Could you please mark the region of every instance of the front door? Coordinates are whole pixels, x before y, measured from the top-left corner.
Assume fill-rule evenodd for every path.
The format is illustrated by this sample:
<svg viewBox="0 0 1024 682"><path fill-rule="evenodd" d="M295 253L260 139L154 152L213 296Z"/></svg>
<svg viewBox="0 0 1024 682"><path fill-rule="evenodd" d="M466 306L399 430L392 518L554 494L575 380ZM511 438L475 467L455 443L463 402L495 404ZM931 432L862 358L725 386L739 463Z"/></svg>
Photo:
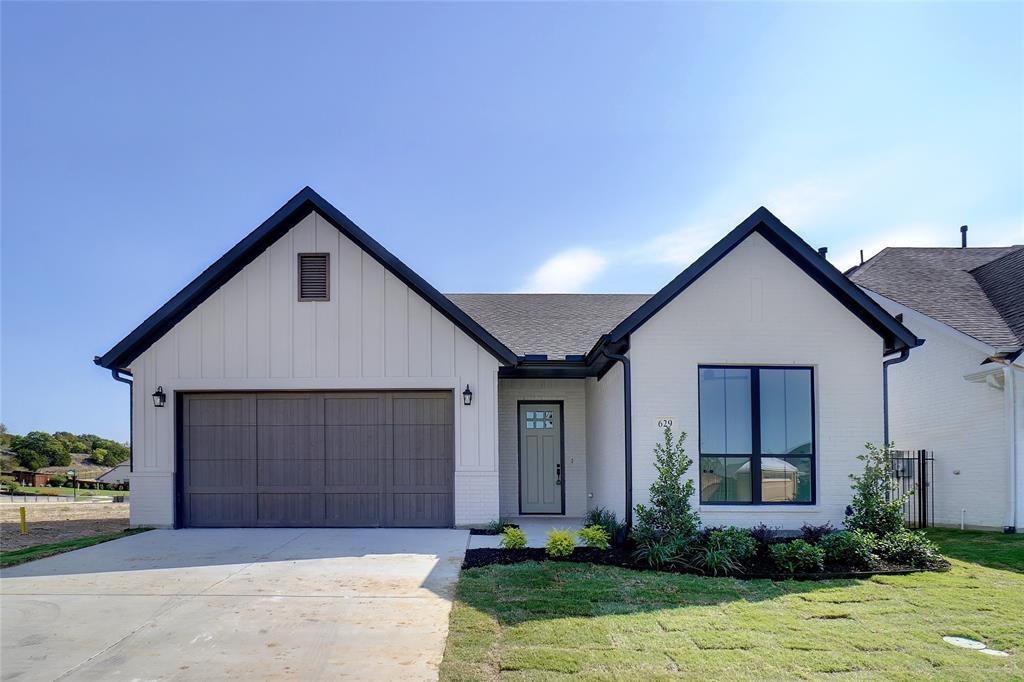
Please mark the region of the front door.
<svg viewBox="0 0 1024 682"><path fill-rule="evenodd" d="M562 426L562 408L560 403L520 403L519 408L520 484L520 512L524 514L539 513L564 514L564 472Z"/></svg>

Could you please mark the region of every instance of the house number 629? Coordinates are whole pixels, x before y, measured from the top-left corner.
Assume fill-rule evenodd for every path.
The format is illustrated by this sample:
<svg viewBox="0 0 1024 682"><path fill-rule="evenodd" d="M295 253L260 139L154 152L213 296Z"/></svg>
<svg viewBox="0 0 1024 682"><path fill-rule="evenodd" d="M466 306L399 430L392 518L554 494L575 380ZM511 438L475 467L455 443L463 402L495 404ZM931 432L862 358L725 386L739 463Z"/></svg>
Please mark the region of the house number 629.
<svg viewBox="0 0 1024 682"><path fill-rule="evenodd" d="M659 430L663 430L667 427L668 428L674 428L674 424L676 419L675 417L667 416L660 417L656 417L656 426Z"/></svg>

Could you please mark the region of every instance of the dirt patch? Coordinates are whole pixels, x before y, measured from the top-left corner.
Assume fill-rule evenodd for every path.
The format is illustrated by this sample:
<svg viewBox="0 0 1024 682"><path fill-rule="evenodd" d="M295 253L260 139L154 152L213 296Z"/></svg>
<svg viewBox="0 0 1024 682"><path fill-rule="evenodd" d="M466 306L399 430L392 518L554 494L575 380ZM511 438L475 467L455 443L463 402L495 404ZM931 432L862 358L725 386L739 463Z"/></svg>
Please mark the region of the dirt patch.
<svg viewBox="0 0 1024 682"><path fill-rule="evenodd" d="M128 528L129 505L125 503L80 503L76 504L26 504L28 535L19 534L19 511L17 505L0 505L0 549L6 551L78 538L119 532Z"/></svg>

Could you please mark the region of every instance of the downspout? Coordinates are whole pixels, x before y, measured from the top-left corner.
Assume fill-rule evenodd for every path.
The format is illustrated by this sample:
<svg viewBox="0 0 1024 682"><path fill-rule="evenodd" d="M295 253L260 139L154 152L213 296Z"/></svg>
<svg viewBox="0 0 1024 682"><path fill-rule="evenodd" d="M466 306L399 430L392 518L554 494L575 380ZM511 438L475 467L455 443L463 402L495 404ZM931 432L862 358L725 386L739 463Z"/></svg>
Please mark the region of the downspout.
<svg viewBox="0 0 1024 682"><path fill-rule="evenodd" d="M621 362L623 367L624 415L624 432L625 448L624 452L625 466L625 530L627 537L632 528L633 516L632 491L632 421L631 398L631 370L629 358L624 355L610 352L602 346L601 353L611 360Z"/></svg>
<svg viewBox="0 0 1024 682"><path fill-rule="evenodd" d="M889 398L888 375L888 370L891 365L902 363L909 358L910 348L904 348L897 357L883 361L883 417L884 447L888 448L890 444L889 413Z"/></svg>
<svg viewBox="0 0 1024 682"><path fill-rule="evenodd" d="M1004 371L1007 375L1004 384L1010 411L1008 422L1010 455L1009 459L1010 475L1010 492L1009 496L1010 512L1009 525L1003 529L1005 533L1015 533L1017 529L1017 504L1018 486L1021 480L1019 468L1019 455L1017 445L1017 433L1020 426L1017 422L1017 396L1016 370L1012 362L1005 364Z"/></svg>
<svg viewBox="0 0 1024 682"><path fill-rule="evenodd" d="M112 369L111 372L113 378L118 381L129 385L129 416L130 420L129 451L129 472L133 472L133 458L134 444L133 429L134 425L133 412L134 407L133 392L134 387L132 379L120 376L120 374L125 373L130 377L132 375L126 370Z"/></svg>

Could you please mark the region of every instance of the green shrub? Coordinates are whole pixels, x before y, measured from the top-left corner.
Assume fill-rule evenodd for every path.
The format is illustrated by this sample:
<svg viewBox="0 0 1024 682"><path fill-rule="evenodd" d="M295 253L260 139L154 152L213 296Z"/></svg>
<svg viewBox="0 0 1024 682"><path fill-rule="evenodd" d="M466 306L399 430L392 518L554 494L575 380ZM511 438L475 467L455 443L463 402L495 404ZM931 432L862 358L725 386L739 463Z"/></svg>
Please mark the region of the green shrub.
<svg viewBox="0 0 1024 682"><path fill-rule="evenodd" d="M937 546L926 537L922 532L901 529L878 539L875 545L875 551L878 556L893 563L921 568L933 565L941 558Z"/></svg>
<svg viewBox="0 0 1024 682"><path fill-rule="evenodd" d="M718 575L743 572L747 562L754 557L758 545L748 529L734 527L728 528L706 529L702 546L695 551L693 563L704 572L713 575Z"/></svg>
<svg viewBox="0 0 1024 682"><path fill-rule="evenodd" d="M876 538L873 534L860 530L853 531L841 531L826 536L821 539L818 545L825 553L825 559L827 563L845 565L863 569L870 569L877 563L873 553Z"/></svg>
<svg viewBox="0 0 1024 682"><path fill-rule="evenodd" d="M665 537L657 539L646 539L638 545L633 555L637 559L646 563L653 568L658 569L674 564L686 564L696 549L696 545L688 539L680 537Z"/></svg>
<svg viewBox="0 0 1024 682"><path fill-rule="evenodd" d="M809 573L823 570L825 554L824 550L802 540L798 539L787 543L781 543L770 546L769 551L774 563L783 571L787 573Z"/></svg>
<svg viewBox="0 0 1024 682"><path fill-rule="evenodd" d="M501 538L499 542L500 546L506 549L520 549L526 547L527 541L525 533L520 528L509 526L500 534Z"/></svg>
<svg viewBox="0 0 1024 682"><path fill-rule="evenodd" d="M579 538L586 547L601 549L608 549L610 546L610 536L607 530L603 526L594 524L583 528L577 532Z"/></svg>
<svg viewBox="0 0 1024 682"><path fill-rule="evenodd" d="M893 474L891 462L891 445L880 448L868 442L865 446L867 452L856 457L864 463L864 470L861 475L851 474L852 486L854 493L845 525L850 530L863 530L881 537L898 531L904 528L904 504L913 491L909 491L897 496L898 484Z"/></svg>
<svg viewBox="0 0 1024 682"><path fill-rule="evenodd" d="M664 431L664 441L655 446L655 467L657 477L650 487L650 505L637 505L635 509L637 520L632 532L632 537L638 546L650 548L663 542L672 547L689 544L697 534L699 526L699 514L691 508L695 490L694 480L685 476L693 462L685 453L683 445L687 434L682 433L674 441L671 429L666 427Z"/></svg>
<svg viewBox="0 0 1024 682"><path fill-rule="evenodd" d="M517 525L506 520L507 519L498 518L488 523L485 527L487 530L499 535L504 529L510 526L517 527Z"/></svg>
<svg viewBox="0 0 1024 682"><path fill-rule="evenodd" d="M58 474L54 474L49 477L48 485L55 487L61 487L65 485L67 481L66 477L62 475Z"/></svg>
<svg viewBox="0 0 1024 682"><path fill-rule="evenodd" d="M573 532L565 529L553 529L548 532L545 547L546 554L550 557L557 558L568 556L572 553L575 546L575 537Z"/></svg>
<svg viewBox="0 0 1024 682"><path fill-rule="evenodd" d="M584 517L584 527L601 526L608 533L609 539L614 539L622 526L618 521L614 511L602 507L598 507L587 512Z"/></svg>

